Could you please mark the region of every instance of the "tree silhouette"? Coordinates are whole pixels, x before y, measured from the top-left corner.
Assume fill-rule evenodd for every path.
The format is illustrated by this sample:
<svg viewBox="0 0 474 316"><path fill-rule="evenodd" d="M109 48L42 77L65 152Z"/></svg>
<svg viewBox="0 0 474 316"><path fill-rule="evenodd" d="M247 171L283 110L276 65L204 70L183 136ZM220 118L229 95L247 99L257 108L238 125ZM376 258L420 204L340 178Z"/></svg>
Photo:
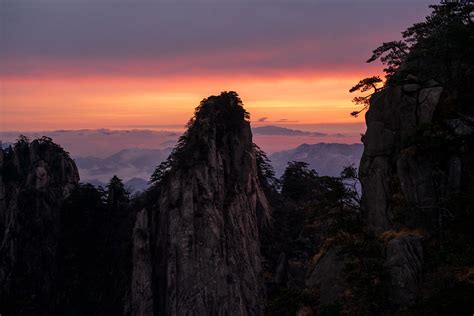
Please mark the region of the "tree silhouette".
<svg viewBox="0 0 474 316"><path fill-rule="evenodd" d="M186 164L194 164L196 157L195 152L206 153L205 146L195 147L193 141L190 141L191 136L195 136L201 133L203 125L207 125L209 120L214 120L219 129L224 130L231 130L239 129L242 122L250 120L250 114L244 109L242 101L238 94L233 91L223 91L219 96L210 96L202 100L195 110L193 116L186 125L186 130L180 138L167 159L159 165L156 168L150 179L151 188L157 188L162 181L169 175L171 170L179 163L179 167L184 168Z"/></svg>
<svg viewBox="0 0 474 316"><path fill-rule="evenodd" d="M282 194L294 200L298 200L304 197L308 197L311 193L313 189L318 176L317 172L309 167L307 163L299 161L293 161L288 163L288 165L282 177Z"/></svg>
<svg viewBox="0 0 474 316"><path fill-rule="evenodd" d="M254 143L253 145L255 152L259 178L263 184L269 187L278 188L278 182L275 177L275 173L272 165L270 160L267 155L259 146Z"/></svg>
<svg viewBox="0 0 474 316"><path fill-rule="evenodd" d="M384 70L387 79L391 77L403 62L407 56L409 51L409 47L407 43L403 41L393 41L389 42L385 42L380 46L373 51L373 55L367 60L367 64L378 59L385 65L388 66Z"/></svg>
<svg viewBox="0 0 474 316"><path fill-rule="evenodd" d="M350 206L355 209L360 207L361 201L361 197L359 193L360 180L359 180L357 168L353 164L344 167L342 172L340 173L340 177L346 188L346 191L344 195L345 204Z"/></svg>
<svg viewBox="0 0 474 316"><path fill-rule="evenodd" d="M122 180L118 177L114 175L106 186L107 190L108 204L114 208L118 206L119 205L127 203L129 201L129 197L130 193L126 190Z"/></svg>
<svg viewBox="0 0 474 316"><path fill-rule="evenodd" d="M351 112L351 116L357 117L360 113L368 108L369 104L370 97L379 90L378 84L383 82L379 76L375 76L367 78L361 80L354 86L349 90L350 94L357 91L364 92L370 91L372 88L374 91L368 95L364 96L357 96L353 98L352 102L357 105L361 105L363 106L360 110Z"/></svg>
<svg viewBox="0 0 474 316"><path fill-rule="evenodd" d="M22 144L28 144L30 141L28 137L22 134L20 134L17 140L17 144L21 145Z"/></svg>
<svg viewBox="0 0 474 316"><path fill-rule="evenodd" d="M462 1L443 1L438 5L431 5L432 13L422 22L416 23L402 33L403 40L386 42L372 51L372 56L366 61L369 63L379 60L386 66L384 70L386 79L385 83L377 76L366 78L350 89L351 93L357 91L363 92L371 90L378 91L377 84L383 83L382 89L395 81L396 74L402 64L409 60L426 59L427 55L432 55L445 62L444 72L448 79L453 76L453 52L465 54L472 57L467 39L472 38L474 21L474 0L466 0ZM351 112L352 116L356 117L363 111L368 109L371 95L361 96L353 98L352 102L358 105L363 105L362 109Z"/></svg>

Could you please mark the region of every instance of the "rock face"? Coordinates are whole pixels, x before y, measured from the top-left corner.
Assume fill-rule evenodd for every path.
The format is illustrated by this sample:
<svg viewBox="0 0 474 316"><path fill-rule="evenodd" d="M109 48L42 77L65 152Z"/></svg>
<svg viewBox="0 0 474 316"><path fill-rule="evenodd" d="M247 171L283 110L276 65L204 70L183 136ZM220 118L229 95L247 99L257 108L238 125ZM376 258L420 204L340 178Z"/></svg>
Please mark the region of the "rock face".
<svg viewBox="0 0 474 316"><path fill-rule="evenodd" d="M418 236L407 236L400 238L395 238L389 241L386 250L386 256L385 267L389 274L390 283L388 288L389 292L390 303L396 306L410 306L415 304L418 293L418 289L421 284L421 280L423 259L423 252L422 239Z"/></svg>
<svg viewBox="0 0 474 316"><path fill-rule="evenodd" d="M208 98L202 101L179 145L169 159L170 165L158 185L157 205L151 211L151 238L153 275L152 279L154 290L155 314L166 315L259 315L263 313L264 298L259 235L259 226L269 215L268 204L260 183L250 126L240 100L235 93L230 92ZM134 282L138 282L134 275Z"/></svg>
<svg viewBox="0 0 474 316"><path fill-rule="evenodd" d="M363 139L365 147L360 166L360 176L363 193L362 200L368 233L379 236L386 231L400 228L412 222L415 217L415 212L421 212L434 207L439 198L439 193L444 190L444 185L436 167L429 157L412 144L420 127L432 123L433 114L438 104L443 88L429 86L425 83L418 82L415 84L393 85L378 93L371 100L371 106L366 115L367 131ZM389 300L394 306L405 307L412 306L416 301L422 276L423 248L419 238L395 238L387 244L384 268L389 276ZM397 199L403 201L402 215L398 214L400 206L397 210ZM416 209L411 216L403 216L409 208Z"/></svg>
<svg viewBox="0 0 474 316"><path fill-rule="evenodd" d="M383 90L378 92L371 98L369 110L366 115L367 131L363 139L365 149L361 160L359 172L363 192L362 203L367 231L372 236L381 236L390 231L398 231L402 229L422 229L437 234L442 229L447 217L454 217L445 204L456 194L460 194L462 187L466 197L470 194L472 168L468 164L474 134L471 119L457 112L451 111L450 117L456 116L458 118L446 120L444 111L453 104L448 97L453 91L447 91L433 80L419 80L414 76L409 76L397 83L389 85ZM396 237L387 244L384 268L388 277L389 301L398 308L406 308L416 303L422 281L424 250L421 235L406 237Z"/></svg>
<svg viewBox="0 0 474 316"><path fill-rule="evenodd" d="M44 315L51 314L55 295L57 272L57 254L58 236L60 228L60 212L61 204L78 183L79 177L76 166L63 149L46 138L42 138L29 143L25 141L21 141L16 144L13 150L2 150L2 177L0 181L1 202L0 207L1 224L0 231L1 246L0 255L0 303L5 313Z"/></svg>
<svg viewBox="0 0 474 316"><path fill-rule="evenodd" d="M379 234L393 227L394 208L391 200L396 190L392 181L394 177L398 178L403 192L407 197L408 201L422 208L431 207L438 197L436 190L440 189L437 183L436 170L429 160L415 147L411 145L417 134L419 128L432 123L433 114L438 104L443 88L438 86L433 86L433 81L422 83L390 86L372 97L370 109L366 115L367 131L363 139L365 148L360 166L360 175L363 191L363 200L369 233Z"/></svg>
<svg viewBox="0 0 474 316"><path fill-rule="evenodd" d="M132 315L153 315L153 305L152 272L150 247L149 224L148 215L145 209L138 213L133 233L133 269L131 290L132 296Z"/></svg>
<svg viewBox="0 0 474 316"><path fill-rule="evenodd" d="M348 287L344 274L345 262L343 259L338 257L338 253L341 249L337 246L328 250L320 259L306 281L306 285L310 288L314 288L319 290L320 294L319 298L320 304L324 305L333 304L339 301L341 301L345 291Z"/></svg>

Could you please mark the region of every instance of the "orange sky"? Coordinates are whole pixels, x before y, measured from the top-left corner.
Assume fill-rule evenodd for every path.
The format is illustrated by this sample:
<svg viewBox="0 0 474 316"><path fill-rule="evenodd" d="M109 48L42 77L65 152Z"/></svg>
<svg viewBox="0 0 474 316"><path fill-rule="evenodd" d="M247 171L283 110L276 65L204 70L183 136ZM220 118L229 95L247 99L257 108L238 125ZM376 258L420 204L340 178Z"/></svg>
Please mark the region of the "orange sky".
<svg viewBox="0 0 474 316"><path fill-rule="evenodd" d="M329 1L279 2L232 0L219 2L207 1L162 1L94 0L94 6L86 0L57 1L47 0L6 0L0 11L0 131L20 131L95 128L125 129L169 125L183 126L192 115L194 109L203 98L229 89L239 93L254 122L266 117L264 124L290 123L305 124L338 123L360 123L364 117L353 118L348 114L355 109L348 89L364 77L380 74L381 64L364 64L374 48L384 41L399 39L401 31L427 14L429 0Z"/></svg>
<svg viewBox="0 0 474 316"><path fill-rule="evenodd" d="M109 77L103 76L75 78L44 76L37 78L16 78L10 77L1 79L1 102L6 105L1 107L1 130L71 129L92 128L123 128L160 125L185 124L202 98L226 90L233 90L239 93L254 122L266 116L268 124L283 120L295 123L358 123L362 118L354 119L349 114L354 108L348 88L362 77L361 73L348 74L334 73L308 73L297 78L296 74L258 77L232 76L220 77L214 74L205 77L191 76L173 76L161 78L145 77Z"/></svg>

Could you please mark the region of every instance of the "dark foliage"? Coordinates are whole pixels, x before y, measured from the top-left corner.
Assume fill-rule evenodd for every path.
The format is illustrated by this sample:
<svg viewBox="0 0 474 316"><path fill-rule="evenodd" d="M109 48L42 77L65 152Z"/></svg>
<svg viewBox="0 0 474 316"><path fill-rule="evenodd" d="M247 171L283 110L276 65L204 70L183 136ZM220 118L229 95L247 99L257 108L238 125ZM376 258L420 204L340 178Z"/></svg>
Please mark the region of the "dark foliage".
<svg viewBox="0 0 474 316"><path fill-rule="evenodd" d="M106 186L107 190L107 199L109 205L115 208L121 205L125 205L129 200L130 193L126 190L122 180L118 176L114 175Z"/></svg>
<svg viewBox="0 0 474 316"><path fill-rule="evenodd" d="M309 169L307 163L298 161L288 162L288 166L285 171L282 177L282 195L283 195L295 201L300 200L306 200L310 198L314 188L317 182L318 174L313 169Z"/></svg>
<svg viewBox="0 0 474 316"><path fill-rule="evenodd" d="M310 291L297 288L281 288L275 295L275 296L268 306L266 312L267 315L277 316L284 315L296 315L300 307L304 306L315 307L317 302L315 294Z"/></svg>
<svg viewBox="0 0 474 316"><path fill-rule="evenodd" d="M210 126L214 126L216 133L226 133L240 129L243 122L247 122L250 118L249 113L244 109L242 101L236 92L232 91L229 92L225 91L218 96L211 96L202 100L199 105L195 109L194 114L187 124L185 133L181 136L169 157L156 168L150 179L151 190L155 190L160 183L176 165L179 160L180 168L185 168L190 164L197 163L207 152L207 148L193 148L190 144L190 135L197 137Z"/></svg>
<svg viewBox="0 0 474 316"><path fill-rule="evenodd" d="M63 204L61 216L61 235L59 249L59 256L61 271L58 313L72 315L116 315L123 314L127 301L132 267L131 256L131 235L136 213L123 200L121 204L109 203L105 192L89 184L81 184L69 197Z"/></svg>
<svg viewBox="0 0 474 316"><path fill-rule="evenodd" d="M343 236L361 233L358 215L359 211L359 206L354 186L357 181L357 170L352 166L346 167L340 177L319 176L305 162L290 162L281 179L281 194L273 197L272 205L274 205L272 227L263 235L262 251L267 261L266 270L272 273L282 254L286 255L288 261L296 262L300 267L307 267L312 256L320 251L326 241ZM324 314L331 314L334 310L340 311L340 305L328 306L318 306L318 294L304 287L304 281L291 276L287 283L274 285L272 277L267 279L268 287L268 314L273 315L293 315L301 306L307 306Z"/></svg>
<svg viewBox="0 0 474 316"><path fill-rule="evenodd" d="M361 109L357 111L354 111L350 114L356 118L360 113L368 108L369 104L370 97L379 90L378 84L384 82L377 76L372 77L363 79L349 90L350 93L357 92L355 91L365 92L373 89L373 92L368 95L364 96L357 96L353 98L352 102L357 105L362 105Z"/></svg>
<svg viewBox="0 0 474 316"><path fill-rule="evenodd" d="M258 175L261 182L266 188L270 188L278 191L280 185L279 181L275 177L275 173L272 165L270 160L267 155L260 147L253 143L254 151L255 149L256 160L258 171Z"/></svg>

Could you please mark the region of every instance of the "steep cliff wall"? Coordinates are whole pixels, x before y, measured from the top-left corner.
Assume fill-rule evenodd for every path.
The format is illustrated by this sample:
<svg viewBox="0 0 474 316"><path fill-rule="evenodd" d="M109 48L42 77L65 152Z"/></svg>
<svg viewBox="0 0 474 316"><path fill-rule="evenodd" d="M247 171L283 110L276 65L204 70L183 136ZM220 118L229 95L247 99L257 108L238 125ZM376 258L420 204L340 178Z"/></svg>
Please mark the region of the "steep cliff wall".
<svg viewBox="0 0 474 316"><path fill-rule="evenodd" d="M364 220L369 234L387 240L384 266L387 277L388 300L391 304L400 308L411 306L419 301L422 288L426 287L427 265L438 266L453 264L441 261L437 253L454 251L455 246L449 244L455 239L464 240L468 236L464 228L453 228L461 222L472 222L472 212L474 185L474 171L472 163L474 151L474 118L472 114L473 93L470 99L458 88L469 84L472 88L472 81L440 84L444 77L429 78L423 68L430 70L433 64L422 64L417 73L405 75L412 65L407 64L395 82L373 96L370 101L370 108L366 115L367 131L363 138L365 148L360 167L360 179L362 184ZM466 257L459 261L464 265L468 263L468 252ZM470 100L466 104L460 100Z"/></svg>
<svg viewBox="0 0 474 316"><path fill-rule="evenodd" d="M443 88L434 81L418 82L414 76L406 79L408 83L400 85L389 86L385 90L374 95L371 100L371 105L366 117L367 130L363 140L365 148L360 167L360 175L362 186L367 228L370 233L378 234L395 227L397 220L395 206L393 202L394 194L400 193L405 201L427 211L434 207L446 190L442 172L438 165L429 152L421 150L417 144L417 137L421 137L422 129L433 125L433 115L438 105ZM402 223L409 219L402 217Z"/></svg>
<svg viewBox="0 0 474 316"><path fill-rule="evenodd" d="M366 114L367 132L363 135L364 151L358 171L363 193L360 209L345 208L338 214L335 204L314 197L325 192L316 186L307 186L312 195L302 199L293 197L297 207L291 214L296 218L299 205L309 216L300 216L305 220L296 233L297 238L296 251L286 249L280 263L268 271L275 274L272 284L278 287L270 302L275 315L285 314L285 307L293 305L293 314L300 305L310 308L321 314L331 313L349 315L409 314L417 315L440 314L469 314L474 308L474 234L472 228L474 221L474 38L473 5L471 1L444 1L439 5L432 6L433 12L426 20L416 24L404 31L402 41L386 42L374 50L369 62L379 59L386 65L387 80L381 88L376 85L383 81L376 76L361 80L351 91L359 89L364 93L375 88L374 94L356 97L353 101L369 109ZM338 219L353 212L354 219L344 223ZM293 271L303 271L305 285L297 284L299 274ZM325 205L333 209L325 214Z"/></svg>
<svg viewBox="0 0 474 316"><path fill-rule="evenodd" d="M249 122L240 100L235 93L224 93L203 100L180 143L170 158L169 164L157 186L156 206L151 211L151 239L155 313L166 315L259 315L263 313L264 297L264 287L262 279L259 232L258 222L268 215L268 205L259 180L256 159ZM148 284L142 275L136 274L131 284L140 284L135 291ZM146 257L136 254L137 264L146 264ZM140 240L135 243L135 250L145 246ZM145 215L141 213L137 221L137 228ZM134 301L136 306L145 306L143 302ZM137 293L132 293L133 297L137 298Z"/></svg>
<svg viewBox="0 0 474 316"><path fill-rule="evenodd" d="M0 293L2 312L25 315L44 315L51 314L55 296L57 272L57 251L61 204L79 182L79 176L75 164L64 150L49 139L43 138L29 143L25 140L18 142L12 150L3 150L3 157L2 176L0 186L2 193L3 200L0 206L1 223L0 274Z"/></svg>
<svg viewBox="0 0 474 316"><path fill-rule="evenodd" d="M384 242L384 287L387 293L387 300L394 309L408 309L424 313L468 313L473 309L472 301L464 298L474 295L474 284L472 276L474 258L472 225L474 219L474 48L473 5L471 1L458 2L446 2L432 6L433 12L426 20L414 25L403 32L404 41L385 43L375 51L369 62L379 58L388 65L388 79L383 88L371 97L369 109L366 115L367 131L363 138L365 148L359 169L363 192L362 201L364 222L368 234Z"/></svg>
<svg viewBox="0 0 474 316"><path fill-rule="evenodd" d="M136 221L134 226L132 244L133 242L133 265L131 291L131 311L132 315L153 315L153 292L152 269L150 239L149 219L146 209L142 209L137 215Z"/></svg>

